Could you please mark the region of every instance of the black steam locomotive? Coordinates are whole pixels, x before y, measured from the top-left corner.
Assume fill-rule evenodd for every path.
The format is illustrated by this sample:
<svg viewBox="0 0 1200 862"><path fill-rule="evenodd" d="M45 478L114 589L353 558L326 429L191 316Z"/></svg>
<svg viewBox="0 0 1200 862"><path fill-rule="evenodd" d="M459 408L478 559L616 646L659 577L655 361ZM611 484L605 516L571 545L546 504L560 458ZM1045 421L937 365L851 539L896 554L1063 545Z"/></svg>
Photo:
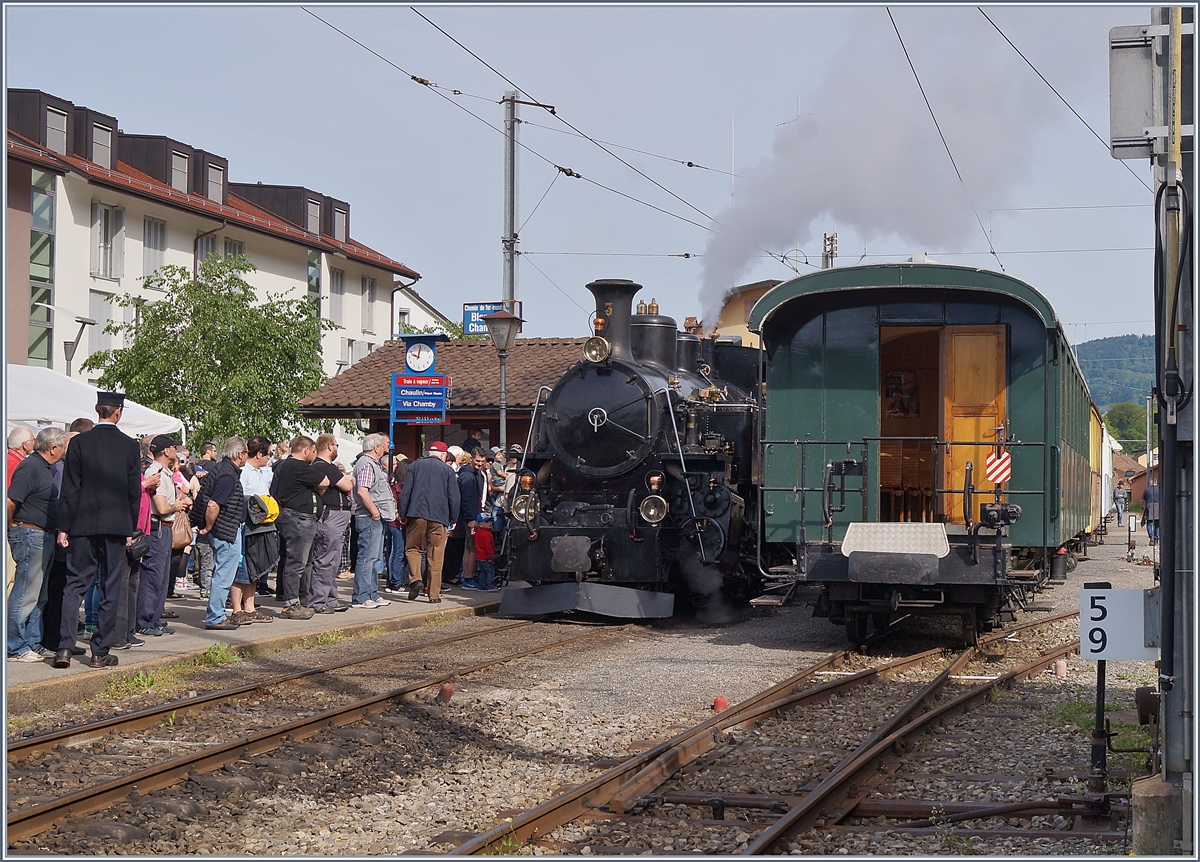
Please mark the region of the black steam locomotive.
<svg viewBox="0 0 1200 862"><path fill-rule="evenodd" d="M744 534L758 519L747 511L747 501L754 501L752 459L757 410L757 351L740 346L740 339L710 339L678 331L674 320L639 302L638 314L631 314L633 298L642 285L614 278L586 285L596 299L594 334L584 345L582 360L565 372L552 389L544 387L535 407L528 445L510 501L510 516L502 546L510 582L527 582L529 588L506 588L500 610L504 615L533 616L576 609L625 618L669 617L677 594L703 606L728 583L744 584Z"/></svg>

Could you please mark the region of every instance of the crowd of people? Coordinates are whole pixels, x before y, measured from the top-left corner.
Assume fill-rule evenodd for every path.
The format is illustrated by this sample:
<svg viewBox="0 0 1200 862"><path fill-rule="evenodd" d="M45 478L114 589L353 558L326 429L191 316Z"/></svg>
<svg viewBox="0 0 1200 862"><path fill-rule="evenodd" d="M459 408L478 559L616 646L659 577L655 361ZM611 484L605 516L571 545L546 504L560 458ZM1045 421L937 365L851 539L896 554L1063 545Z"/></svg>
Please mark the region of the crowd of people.
<svg viewBox="0 0 1200 862"><path fill-rule="evenodd" d="M8 607L7 658L18 663L46 661L62 669L90 651L90 668L117 666L116 651L144 645L147 637L170 636L179 613L167 608L167 599L194 590L207 601L204 628L226 632L247 625L385 607L395 600L440 602L444 584L497 592L496 545L521 451L484 448L481 429L471 428L463 448L436 441L414 462L392 451L387 434L369 434L349 470L339 462L339 441L330 433L278 443L262 435L202 444L196 460L174 436L162 433L137 440L118 429L125 400L120 392L98 392L95 421L79 418L67 430L15 428L8 438L7 522L9 546L16 566ZM337 579L353 568L352 600L339 599ZM257 605L258 598L273 595L283 608L276 616Z"/></svg>

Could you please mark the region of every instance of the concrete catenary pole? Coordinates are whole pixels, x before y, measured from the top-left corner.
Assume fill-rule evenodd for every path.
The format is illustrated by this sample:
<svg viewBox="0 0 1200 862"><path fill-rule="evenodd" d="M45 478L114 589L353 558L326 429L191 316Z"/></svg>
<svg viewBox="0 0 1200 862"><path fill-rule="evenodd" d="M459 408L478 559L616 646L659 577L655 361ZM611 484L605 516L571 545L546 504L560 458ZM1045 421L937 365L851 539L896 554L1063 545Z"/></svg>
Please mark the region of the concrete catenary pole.
<svg viewBox="0 0 1200 862"><path fill-rule="evenodd" d="M505 148L504 223L504 231L502 239L503 265L502 298L505 310L515 314L518 287L517 278L517 261L519 240L517 219L518 203L518 104L519 92L506 90L504 97Z"/></svg>

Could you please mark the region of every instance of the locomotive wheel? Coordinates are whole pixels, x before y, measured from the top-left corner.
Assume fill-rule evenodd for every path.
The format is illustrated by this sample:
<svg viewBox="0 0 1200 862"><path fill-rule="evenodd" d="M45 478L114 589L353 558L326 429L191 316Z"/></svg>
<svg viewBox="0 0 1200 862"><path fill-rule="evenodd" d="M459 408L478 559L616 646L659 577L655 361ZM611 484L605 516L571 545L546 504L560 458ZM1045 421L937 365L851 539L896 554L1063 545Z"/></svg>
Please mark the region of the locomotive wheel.
<svg viewBox="0 0 1200 862"><path fill-rule="evenodd" d="M847 639L853 648L859 648L866 638L867 634L868 615L858 612L847 611L845 622L845 627Z"/></svg>

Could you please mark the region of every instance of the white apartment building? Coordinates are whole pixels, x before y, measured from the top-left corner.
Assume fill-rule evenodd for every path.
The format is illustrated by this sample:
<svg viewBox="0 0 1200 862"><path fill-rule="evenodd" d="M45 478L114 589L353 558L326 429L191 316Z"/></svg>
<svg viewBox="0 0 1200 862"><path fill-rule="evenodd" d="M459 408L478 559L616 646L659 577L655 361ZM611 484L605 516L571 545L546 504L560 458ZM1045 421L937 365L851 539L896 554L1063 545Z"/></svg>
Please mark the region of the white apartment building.
<svg viewBox="0 0 1200 862"><path fill-rule="evenodd" d="M246 254L258 270L246 277L264 299L269 294L315 298L323 315L339 326L323 336L323 366L331 378L392 337L400 321L419 327L447 320L410 287L421 276L414 270L352 239L350 204L304 187L230 182L227 159L163 136L124 134L117 119L36 90L9 89L8 94L8 254L6 264L7 362L42 366L86 380L79 367L91 352L116 346L104 324L128 313L108 299L128 293L153 301L164 296L142 281L164 263L193 269L207 255Z"/></svg>

